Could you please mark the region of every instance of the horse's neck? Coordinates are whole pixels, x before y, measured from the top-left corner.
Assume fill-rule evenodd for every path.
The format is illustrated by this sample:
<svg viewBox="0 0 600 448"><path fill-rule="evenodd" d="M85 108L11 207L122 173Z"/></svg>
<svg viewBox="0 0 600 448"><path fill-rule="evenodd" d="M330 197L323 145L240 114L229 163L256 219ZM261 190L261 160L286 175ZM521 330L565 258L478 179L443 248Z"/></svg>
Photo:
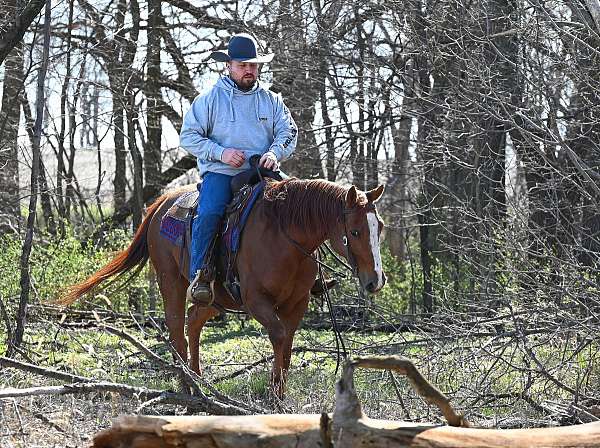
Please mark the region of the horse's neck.
<svg viewBox="0 0 600 448"><path fill-rule="evenodd" d="M301 229L296 228L290 229L284 232L284 236L286 236L290 238L308 252L312 252L314 251L325 242L328 238L327 236L317 235L310 231L310 229Z"/></svg>
<svg viewBox="0 0 600 448"><path fill-rule="evenodd" d="M289 238L298 244L307 251L312 252L329 239L335 224L332 224L324 228L321 223L308 223L304 226L298 225L294 225L284 230L278 223L271 223L275 231L281 233L284 238Z"/></svg>

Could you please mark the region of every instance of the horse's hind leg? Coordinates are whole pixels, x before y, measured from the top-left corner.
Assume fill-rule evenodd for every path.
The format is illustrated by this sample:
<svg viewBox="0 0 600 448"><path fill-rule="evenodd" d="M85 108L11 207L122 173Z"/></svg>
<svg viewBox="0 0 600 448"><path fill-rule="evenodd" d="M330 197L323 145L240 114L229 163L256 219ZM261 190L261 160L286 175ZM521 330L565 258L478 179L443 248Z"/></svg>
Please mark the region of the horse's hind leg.
<svg viewBox="0 0 600 448"><path fill-rule="evenodd" d="M219 314L219 311L212 307L204 307L194 304L188 310L188 334L190 357L190 368L196 373L201 374L199 358L199 345L200 335L203 327L207 321Z"/></svg>
<svg viewBox="0 0 600 448"><path fill-rule="evenodd" d="M163 271L158 274L158 282L163 300L166 323L169 333L169 340L183 361L187 363L187 344L184 331L185 325L185 301L187 281L177 273Z"/></svg>

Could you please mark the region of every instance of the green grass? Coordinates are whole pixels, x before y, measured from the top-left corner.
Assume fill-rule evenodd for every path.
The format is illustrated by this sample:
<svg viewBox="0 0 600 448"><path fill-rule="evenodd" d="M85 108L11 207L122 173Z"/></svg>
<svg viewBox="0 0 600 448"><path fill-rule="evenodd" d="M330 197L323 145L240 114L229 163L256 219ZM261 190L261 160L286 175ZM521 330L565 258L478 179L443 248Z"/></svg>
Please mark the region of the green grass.
<svg viewBox="0 0 600 448"><path fill-rule="evenodd" d="M352 354L394 354L408 357L414 361L425 377L451 398L453 403L472 420L517 416L524 418L540 418L539 414L524 402L516 398L473 400L476 395L517 394L524 390L531 372L531 362L519 348L519 342L492 338L474 339L468 342L432 340L431 344L414 346L406 342L424 336L415 334L345 333L344 337ZM178 390L177 378L151 362L127 341L94 328L76 329L59 325L58 321L36 314L26 333L26 347L38 365L47 366L101 380L165 390ZM243 327L236 317L230 317L226 322L207 326L202 337L201 354L205 378L222 393L244 402L272 408L267 391L269 382L271 362L262 363L231 379L222 378L272 354L268 337L256 322L246 322ZM316 413L333 410L336 375L336 357L332 332L301 329L297 335L284 405L287 412ZM406 415L401 403L408 409L412 421L442 421L439 412L422 401L412 389L406 378L396 374L399 397L388 372L359 369L354 376L359 397L368 415L377 418L405 419ZM593 394L598 383L596 342L589 349L570 358L568 354L578 348L574 337L570 343L563 341L559 348L564 355L564 360L556 355L558 349L550 344L539 344L535 349L536 355L552 375L569 387L579 388L582 395ZM538 404L548 400L573 400L570 395L534 370L533 380L527 392ZM126 331L167 361L172 359L161 334L152 329L141 331L126 320L110 324L122 328L127 324ZM11 376L8 384L0 374L0 387L25 387L36 384L39 379L20 374ZM68 317L64 324L73 326L77 321ZM587 381L584 385L581 380L586 374Z"/></svg>
<svg viewBox="0 0 600 448"><path fill-rule="evenodd" d="M455 313L455 326L438 322L431 332L371 333L346 332L343 336L350 355L393 354L411 358L429 381L450 396L456 406L474 420L503 416L540 417L539 413L517 398L492 399L486 396L516 394L525 391L538 403L555 400L568 403L575 399L565 388L574 388L580 396L596 397L600 381L598 340L593 326L565 327L540 335L521 337L474 336L478 333L489 333L491 326L467 328L459 325L471 316ZM61 323L61 317L36 308L31 314L25 335L25 349L35 363L101 380L165 390L178 390L177 378L151 362L127 341L92 327L85 326L73 315ZM205 378L221 392L248 403L254 403L272 409L267 396L271 361L249 368L254 363L273 354L265 330L255 321L242 321L230 315L225 322L207 326L202 333L201 358ZM72 234L59 241L35 242L31 258L31 273L34 287L30 304L45 304L56 298L67 285L81 280L96 270L130 242L130 234L116 230L108 236L104 248L94 248L80 241ZM337 358L333 333L329 330L319 331L301 328L296 335L284 406L289 412L316 413L333 410ZM396 375L399 397L388 372L358 370L356 374L356 387L368 415L381 418L407 418L400 402L409 410L411 420L438 421L439 412L424 404L403 377ZM382 323L399 318L407 311L409 298L420 293L408 274L410 267L399 263L384 249L383 258L390 282L381 294L372 298L370 323ZM76 309L107 309L127 314L131 309L131 299L139 299L146 310L150 283L141 275L121 291L116 284L75 304ZM15 316L18 301L20 241L6 238L0 240L0 296L10 315ZM534 297L520 297L515 285L511 284L509 305L514 312L532 312L519 318L524 329L536 327L561 311L541 294ZM164 341L167 335L149 327L140 328L130 319L107 322L122 328L167 361L173 359ZM0 387L24 387L39 384L39 378L13 370L10 375L0 373ZM356 300L354 281L348 280L333 294L335 305ZM0 356L6 353L5 322L0 319ZM523 349L523 344L533 351L545 370L541 370ZM324 319L313 300L311 318ZM459 296L450 297L444 304L449 313ZM440 285L445 284L443 268L434 272ZM508 319L505 331L515 330L516 324ZM230 379L222 378L246 368L240 375ZM420 282L420 273L416 270L415 281ZM574 320L577 315L562 315ZM48 384L61 384L49 379ZM462 304L455 309L464 311Z"/></svg>

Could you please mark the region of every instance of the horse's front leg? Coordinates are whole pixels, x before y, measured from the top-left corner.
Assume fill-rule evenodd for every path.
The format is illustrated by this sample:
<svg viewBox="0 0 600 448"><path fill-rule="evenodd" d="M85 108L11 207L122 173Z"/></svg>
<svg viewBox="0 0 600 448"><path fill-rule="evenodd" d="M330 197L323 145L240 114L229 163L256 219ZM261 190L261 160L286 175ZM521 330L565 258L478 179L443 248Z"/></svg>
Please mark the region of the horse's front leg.
<svg viewBox="0 0 600 448"><path fill-rule="evenodd" d="M285 346L289 336L289 332L275 311L274 306L272 301L265 297L260 296L249 298L245 301L249 312L255 319L265 327L272 345L274 353L274 359L270 382L272 390L279 399L283 398L285 387L285 378L289 360L286 365L284 356L285 352Z"/></svg>
<svg viewBox="0 0 600 448"><path fill-rule="evenodd" d="M289 357L286 363L286 345L289 338L288 332L279 320L269 322L269 326L265 325L271 342L273 347L274 357L273 365L271 374L270 385L273 392L278 399L282 401L285 391L285 384L287 377L287 373L289 366Z"/></svg>
<svg viewBox="0 0 600 448"><path fill-rule="evenodd" d="M307 309L310 296L307 293L307 295L294 303L296 304L288 309L283 310L279 313L280 319L287 330L287 335L283 345L282 361L283 365L281 372L281 383L285 384L289 370L291 359L294 335Z"/></svg>

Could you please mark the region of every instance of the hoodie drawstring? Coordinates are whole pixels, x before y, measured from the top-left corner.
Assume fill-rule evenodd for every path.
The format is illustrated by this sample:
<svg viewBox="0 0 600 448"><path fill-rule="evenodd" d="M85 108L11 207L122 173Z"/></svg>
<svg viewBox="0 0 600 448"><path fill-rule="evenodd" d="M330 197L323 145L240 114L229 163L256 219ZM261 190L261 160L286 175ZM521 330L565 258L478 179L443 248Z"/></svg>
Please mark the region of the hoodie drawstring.
<svg viewBox="0 0 600 448"><path fill-rule="evenodd" d="M260 104L258 96L260 96L256 93L254 94L255 102L255 109L256 113L257 121L260 122L260 115L259 110Z"/></svg>
<svg viewBox="0 0 600 448"><path fill-rule="evenodd" d="M233 88L229 90L229 96L230 116L230 122L234 122L235 120L234 110L233 105L233 98L234 92Z"/></svg>

